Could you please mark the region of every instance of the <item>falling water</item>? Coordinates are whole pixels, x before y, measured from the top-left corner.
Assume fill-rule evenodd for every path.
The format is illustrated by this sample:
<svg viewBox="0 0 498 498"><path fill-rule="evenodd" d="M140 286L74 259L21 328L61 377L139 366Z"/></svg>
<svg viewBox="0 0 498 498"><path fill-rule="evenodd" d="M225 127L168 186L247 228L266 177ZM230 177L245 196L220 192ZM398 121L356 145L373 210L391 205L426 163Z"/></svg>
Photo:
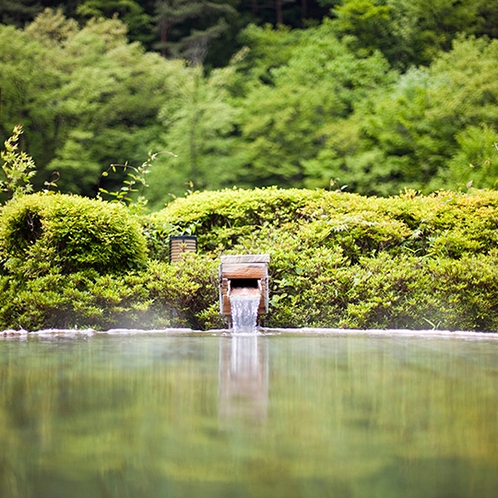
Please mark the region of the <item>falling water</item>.
<svg viewBox="0 0 498 498"><path fill-rule="evenodd" d="M261 295L260 289L252 288L238 288L231 290L230 295L232 325L234 333L249 332L256 332L258 311Z"/></svg>

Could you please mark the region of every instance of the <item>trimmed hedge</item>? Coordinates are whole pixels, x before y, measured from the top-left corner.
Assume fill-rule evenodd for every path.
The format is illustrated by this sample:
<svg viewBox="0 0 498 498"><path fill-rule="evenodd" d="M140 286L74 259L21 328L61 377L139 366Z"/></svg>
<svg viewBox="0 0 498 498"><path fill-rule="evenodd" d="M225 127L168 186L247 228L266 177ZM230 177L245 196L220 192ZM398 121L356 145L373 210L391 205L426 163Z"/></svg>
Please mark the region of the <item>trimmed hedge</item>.
<svg viewBox="0 0 498 498"><path fill-rule="evenodd" d="M47 328L91 328L102 330L119 327L146 329L177 327L212 328L222 324L218 314L216 282L212 279L218 264L214 261L193 255L180 263L173 265L152 261L147 269L125 273L120 275L112 274L101 275L93 270L83 271L63 275L57 272L23 280L6 276L0 277L0 329L14 329L37 330Z"/></svg>
<svg viewBox="0 0 498 498"><path fill-rule="evenodd" d="M498 330L498 191L443 192L421 197L410 191L392 198L375 198L337 192L269 188L196 193L174 201L160 212L139 218L117 204L71 196L34 194L9 202L2 210L0 224L0 251L1 257L0 328L92 327L100 330L115 327L153 328L187 326L204 329L224 326L218 311L218 267L220 254L270 253L270 311L263 324L272 327L321 327ZM182 233L198 236L199 253L172 265L167 262L168 237Z"/></svg>
<svg viewBox="0 0 498 498"><path fill-rule="evenodd" d="M20 276L32 277L45 274L51 271L58 271L65 274L91 269L103 274L117 273L144 268L147 264L147 243L138 220L131 216L124 206L76 196L56 194L33 194L22 196L18 200L9 202L2 210L2 221L0 225L0 252L4 271Z"/></svg>
<svg viewBox="0 0 498 498"><path fill-rule="evenodd" d="M261 244L271 233L290 234L307 247L328 247L340 249L351 263L356 263L361 256L371 256L384 251L394 254L459 257L465 254L485 253L498 245L498 191L474 191L470 194L442 191L429 196L418 196L414 191L407 191L399 196L387 198L366 197L350 193L293 189L283 190L272 187L265 189L245 190L237 189L214 192L201 192L176 200L163 210L150 216L149 220L158 230L156 237L165 240L173 233L190 233L198 236L200 247L205 251L243 250L243 246Z"/></svg>
<svg viewBox="0 0 498 498"><path fill-rule="evenodd" d="M155 234L155 240L166 240L170 233L188 232L197 235L201 250L215 253L267 253L271 254L270 275L271 310L264 324L274 327L295 327L308 326L325 327L498 330L498 191L473 191L468 194L453 192L438 192L429 196L419 196L411 190L392 198L377 198L337 192L269 188L249 191L236 189L219 192L202 192L177 200L161 211L151 216L148 221L163 229Z"/></svg>
<svg viewBox="0 0 498 498"><path fill-rule="evenodd" d="M180 264L174 265L149 260L146 240L141 223L126 207L119 204L68 195L52 194L31 194L11 201L2 209L0 227L0 248L2 277L0 275L0 329L19 328L30 330L46 328L91 327L98 329L107 329L113 327L134 327L145 328L191 326L200 327L218 319L213 306L218 295L213 279L217 266L214 260L193 255Z"/></svg>

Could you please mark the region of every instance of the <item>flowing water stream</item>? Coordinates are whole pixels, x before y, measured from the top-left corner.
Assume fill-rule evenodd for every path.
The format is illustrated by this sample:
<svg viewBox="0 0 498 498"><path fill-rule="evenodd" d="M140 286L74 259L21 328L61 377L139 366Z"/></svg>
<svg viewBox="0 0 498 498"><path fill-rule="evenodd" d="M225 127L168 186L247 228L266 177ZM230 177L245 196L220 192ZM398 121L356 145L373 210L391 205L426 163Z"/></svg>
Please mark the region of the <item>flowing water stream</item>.
<svg viewBox="0 0 498 498"><path fill-rule="evenodd" d="M258 310L261 298L261 293L260 289L254 288L236 288L231 290L230 295L232 327L234 333L255 333L257 324Z"/></svg>
<svg viewBox="0 0 498 498"><path fill-rule="evenodd" d="M45 331L35 334L6 334L0 342L0 497L5 498L164 498L231 498L366 498L496 498L498 487L498 335L490 334L415 332L406 331L280 330L259 329L248 334L235 334L228 330L197 332L182 329L165 331Z"/></svg>

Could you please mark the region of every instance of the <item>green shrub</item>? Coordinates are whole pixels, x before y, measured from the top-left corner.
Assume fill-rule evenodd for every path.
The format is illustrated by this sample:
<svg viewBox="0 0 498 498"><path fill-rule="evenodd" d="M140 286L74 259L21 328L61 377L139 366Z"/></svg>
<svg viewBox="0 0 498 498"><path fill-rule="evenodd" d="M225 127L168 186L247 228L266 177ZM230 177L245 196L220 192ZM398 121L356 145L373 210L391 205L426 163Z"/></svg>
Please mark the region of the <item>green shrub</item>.
<svg viewBox="0 0 498 498"><path fill-rule="evenodd" d="M269 189L237 190L197 193L175 201L162 211L149 217L146 222L156 227L155 240L166 241L171 234L186 233L197 235L200 251L220 253L267 253L271 255L270 272L271 309L264 325L275 327L324 327L498 330L496 255L498 244L498 191L474 191L470 193L438 192L430 196L420 196L410 191L392 198L376 198L338 192Z"/></svg>
<svg viewBox="0 0 498 498"><path fill-rule="evenodd" d="M223 322L219 314L218 289L218 273L219 261L209 256L194 254L186 254L181 261L170 264L159 262L151 262L145 275L147 282L146 286L153 302L152 308L168 306L174 311L177 326L189 326L195 329L218 328L223 326Z"/></svg>
<svg viewBox="0 0 498 498"><path fill-rule="evenodd" d="M197 236L200 249L204 252L226 250L234 246L242 240L249 238L263 227L270 225L279 225L290 222L297 223L301 217L300 209L304 208L311 198L321 196L321 193L308 190L292 189L284 190L271 187L270 188L249 190L233 189L216 192L197 192L185 198L178 198L162 211L151 215L144 221L150 226L155 227L151 254L156 255L167 242L171 235L188 234Z"/></svg>
<svg viewBox="0 0 498 498"><path fill-rule="evenodd" d="M197 234L199 246L203 251L240 251L245 245L253 251L255 245L264 244L269 231L294 234L306 246L341 247L350 262L357 262L360 257L387 251L393 254L410 254L420 256L442 255L457 258L465 254L484 253L493 247L498 247L498 191L473 191L469 194L454 192L438 192L430 196L419 196L410 190L396 197L384 198L366 197L350 193L293 189L285 190L272 187L266 189L244 190L240 189L195 193L185 198L177 199L163 210L148 217L146 221L155 231L156 250L152 245L152 256L156 255L158 248L164 247L170 235L185 234Z"/></svg>
<svg viewBox="0 0 498 498"><path fill-rule="evenodd" d="M31 277L42 275L55 271L67 274L91 269L103 274L124 272L145 267L147 263L147 254L146 241L138 221L121 205L69 195L32 194L23 196L10 202L3 208L0 225L0 249L4 272L18 276Z"/></svg>
<svg viewBox="0 0 498 498"><path fill-rule="evenodd" d="M223 324L218 312L216 277L217 273L217 262L209 258L193 255L181 262L170 265L162 262L152 262L147 269L119 274L98 274L94 269L66 274L51 271L44 275L22 279L6 276L0 277L0 329L15 329L36 330L46 328L77 328L88 327L100 330L120 327L145 329L175 327L191 327L199 329L219 327Z"/></svg>
<svg viewBox="0 0 498 498"><path fill-rule="evenodd" d="M220 254L270 253L270 311L262 323L270 327L318 327L498 330L498 191L473 191L467 194L444 192L422 197L410 192L385 199L335 192L269 188L198 193L174 201L163 211L141 218L141 225L123 206L62 195L28 195L11 202L2 211L0 234L3 274L0 278L0 328L90 327L104 329L119 327L157 328L166 327L218 328L224 326L218 310L218 267ZM188 254L180 263L167 263L168 237L184 233L198 236L199 254Z"/></svg>

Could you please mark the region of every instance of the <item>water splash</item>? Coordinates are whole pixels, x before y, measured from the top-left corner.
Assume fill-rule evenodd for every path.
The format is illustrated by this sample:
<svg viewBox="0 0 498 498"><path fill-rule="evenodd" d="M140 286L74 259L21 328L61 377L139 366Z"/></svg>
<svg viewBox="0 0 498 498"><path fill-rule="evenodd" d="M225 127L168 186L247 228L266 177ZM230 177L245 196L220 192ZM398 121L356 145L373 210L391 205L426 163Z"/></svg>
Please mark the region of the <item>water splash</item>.
<svg viewBox="0 0 498 498"><path fill-rule="evenodd" d="M260 289L252 288L238 288L236 289L232 289L229 296L230 298L231 307L232 325L234 333L256 333L258 311L261 297L261 293Z"/></svg>

